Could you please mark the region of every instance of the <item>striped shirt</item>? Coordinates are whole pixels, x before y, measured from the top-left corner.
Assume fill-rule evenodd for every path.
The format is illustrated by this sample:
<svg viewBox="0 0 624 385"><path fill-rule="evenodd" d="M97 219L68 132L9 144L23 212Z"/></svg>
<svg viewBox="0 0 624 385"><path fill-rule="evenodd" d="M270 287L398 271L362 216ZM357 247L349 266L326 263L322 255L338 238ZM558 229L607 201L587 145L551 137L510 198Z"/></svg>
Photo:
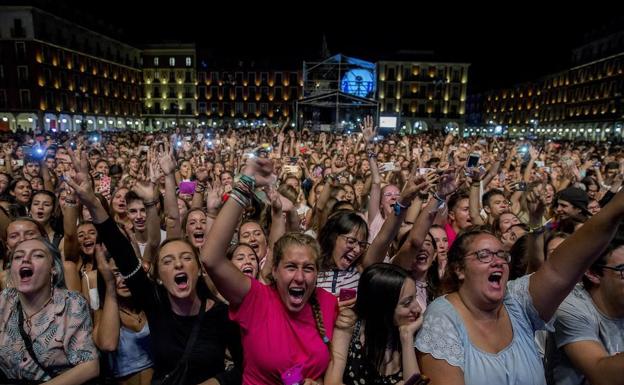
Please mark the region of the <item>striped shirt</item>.
<svg viewBox="0 0 624 385"><path fill-rule="evenodd" d="M339 295L340 289L343 288L353 289L357 290L360 277L360 273L355 265L352 265L346 270L333 269L328 271L322 271L318 273L317 282L317 287L322 288L336 296Z"/></svg>

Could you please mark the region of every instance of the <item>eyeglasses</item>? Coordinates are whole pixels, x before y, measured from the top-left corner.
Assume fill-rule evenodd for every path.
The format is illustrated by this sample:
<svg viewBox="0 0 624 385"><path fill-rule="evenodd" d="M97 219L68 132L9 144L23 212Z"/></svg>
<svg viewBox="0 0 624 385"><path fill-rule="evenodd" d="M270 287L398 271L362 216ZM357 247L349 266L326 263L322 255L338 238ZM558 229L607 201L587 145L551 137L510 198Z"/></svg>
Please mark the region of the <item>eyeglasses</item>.
<svg viewBox="0 0 624 385"><path fill-rule="evenodd" d="M491 263L495 256L500 259L504 260L507 264L511 262L511 257L510 253L504 250L501 250L494 252L487 249L481 249L483 250L478 250L474 252L468 253L467 252L466 256L475 255L478 260L483 263Z"/></svg>
<svg viewBox="0 0 624 385"><path fill-rule="evenodd" d="M619 272L620 274L620 278L624 280L624 265L620 265L615 267L613 267L605 265L599 265L598 267L602 268L603 269L607 269Z"/></svg>
<svg viewBox="0 0 624 385"><path fill-rule="evenodd" d="M369 243L365 241L359 241L355 238L344 235L340 235L340 237L344 238L346 240L347 246L351 248L355 248L355 246L359 246L361 251L362 250L366 250L368 248L369 244Z"/></svg>

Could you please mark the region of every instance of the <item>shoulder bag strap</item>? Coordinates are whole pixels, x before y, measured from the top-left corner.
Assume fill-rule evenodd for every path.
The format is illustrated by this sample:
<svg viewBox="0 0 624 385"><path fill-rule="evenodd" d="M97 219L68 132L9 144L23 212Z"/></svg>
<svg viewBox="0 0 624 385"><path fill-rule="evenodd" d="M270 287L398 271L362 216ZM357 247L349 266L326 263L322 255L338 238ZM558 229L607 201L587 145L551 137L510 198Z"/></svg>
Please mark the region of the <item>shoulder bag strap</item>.
<svg viewBox="0 0 624 385"><path fill-rule="evenodd" d="M44 366L41 363L38 359L33 349L32 345L32 341L30 337L26 332L23 327L24 321L24 317L21 304L17 299L17 306L16 306L18 314L18 322L19 332L24 342L26 348L29 354L35 363L37 365L43 370L45 374L51 378L54 378L54 374L51 372Z"/></svg>

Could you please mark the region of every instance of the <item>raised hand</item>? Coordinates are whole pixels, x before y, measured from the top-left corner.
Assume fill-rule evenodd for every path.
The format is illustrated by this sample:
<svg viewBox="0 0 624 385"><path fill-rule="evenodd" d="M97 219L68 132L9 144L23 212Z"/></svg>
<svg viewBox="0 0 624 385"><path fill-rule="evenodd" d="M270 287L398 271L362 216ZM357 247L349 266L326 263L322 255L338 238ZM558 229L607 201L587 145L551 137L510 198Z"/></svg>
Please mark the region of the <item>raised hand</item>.
<svg viewBox="0 0 624 385"><path fill-rule="evenodd" d="M175 172L176 167L176 163L174 155L173 143L169 147L169 151L161 156L159 159L159 164L162 171L165 175L169 175Z"/></svg>
<svg viewBox="0 0 624 385"><path fill-rule="evenodd" d="M449 168L443 173L437 186L437 190L436 192L439 197L444 199L446 197L452 194L457 190L458 186L458 179L455 171L453 168Z"/></svg>
<svg viewBox="0 0 624 385"><path fill-rule="evenodd" d="M97 263L97 269L102 276L105 282L115 284L116 281L115 274L111 265L106 257L107 253L106 247L102 244L95 244L95 255Z"/></svg>
<svg viewBox="0 0 624 385"><path fill-rule="evenodd" d="M376 134L376 131L374 125L373 117L369 115L364 118L364 119L362 127L362 133L364 138L368 143L372 142Z"/></svg>
<svg viewBox="0 0 624 385"><path fill-rule="evenodd" d="M541 219L543 216L547 205L545 200L546 198L546 194L544 186L540 184L531 191L526 194L527 207L529 214L529 216L532 221L541 222Z"/></svg>
<svg viewBox="0 0 624 385"><path fill-rule="evenodd" d="M222 205L222 200L221 198L224 192L222 188L218 187L219 188L214 188L208 185L207 184L206 191L207 189L206 199L207 213L217 215Z"/></svg>
<svg viewBox="0 0 624 385"><path fill-rule="evenodd" d="M152 201L158 198L158 195L154 185L150 181L142 180L137 180L137 182L132 189L140 198L147 202Z"/></svg>
<svg viewBox="0 0 624 385"><path fill-rule="evenodd" d="M337 318L335 322L335 327L342 330L347 330L352 331L357 321L357 316L352 308L355 303L356 299L355 298L347 301L339 302L339 313Z"/></svg>
<svg viewBox="0 0 624 385"><path fill-rule="evenodd" d="M273 165L271 159L261 158L257 158L248 158L245 169L245 174L254 177L256 182L256 186L260 187L272 185L276 181L276 177L273 172Z"/></svg>

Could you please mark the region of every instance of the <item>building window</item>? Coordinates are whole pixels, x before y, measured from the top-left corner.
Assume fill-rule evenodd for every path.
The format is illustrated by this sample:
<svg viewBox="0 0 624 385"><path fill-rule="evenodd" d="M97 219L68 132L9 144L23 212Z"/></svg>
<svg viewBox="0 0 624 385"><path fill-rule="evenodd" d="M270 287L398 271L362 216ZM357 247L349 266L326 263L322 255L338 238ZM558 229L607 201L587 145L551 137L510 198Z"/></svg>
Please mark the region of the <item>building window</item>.
<svg viewBox="0 0 624 385"><path fill-rule="evenodd" d="M249 103L248 106L248 113L255 114L256 112L256 104L254 103Z"/></svg>
<svg viewBox="0 0 624 385"><path fill-rule="evenodd" d="M0 64L0 79L4 79L4 72L3 65Z"/></svg>
<svg viewBox="0 0 624 385"><path fill-rule="evenodd" d="M280 72L276 72L275 75L275 83L276 85L281 84L282 80L282 73Z"/></svg>
<svg viewBox="0 0 624 385"><path fill-rule="evenodd" d="M17 69L18 81L27 81L28 79L28 67L26 66L18 66Z"/></svg>
<svg viewBox="0 0 624 385"><path fill-rule="evenodd" d="M192 78L192 74L191 71L186 71L185 74L185 83L191 83L193 82Z"/></svg>
<svg viewBox="0 0 624 385"><path fill-rule="evenodd" d="M30 106L30 90L24 89L19 90L20 104L21 108L29 108ZM49 105L48 104L48 108L53 108L53 106Z"/></svg>
<svg viewBox="0 0 624 385"><path fill-rule="evenodd" d="M237 85L242 85L243 83L243 73L241 72L236 72L235 75L235 80Z"/></svg>
<svg viewBox="0 0 624 385"><path fill-rule="evenodd" d="M198 105L198 112L201 113L206 113L207 110L207 106L205 102L199 102Z"/></svg>
<svg viewBox="0 0 624 385"><path fill-rule="evenodd" d="M255 72L249 72L248 75L248 81L249 85L253 85L255 82Z"/></svg>
<svg viewBox="0 0 624 385"><path fill-rule="evenodd" d="M243 87L237 86L235 90L236 94L236 99L239 100L243 98Z"/></svg>
<svg viewBox="0 0 624 385"><path fill-rule="evenodd" d="M268 103L261 103L260 106L260 110L261 114L268 114Z"/></svg>
<svg viewBox="0 0 624 385"><path fill-rule="evenodd" d="M175 59L174 57L170 57L169 60L169 65L171 66L175 66Z"/></svg>
<svg viewBox="0 0 624 385"><path fill-rule="evenodd" d="M236 102L235 105L235 113L238 114L242 114L244 112L243 109L243 103L241 102Z"/></svg>
<svg viewBox="0 0 624 385"><path fill-rule="evenodd" d="M154 66L159 66L159 57L154 57L153 60Z"/></svg>
<svg viewBox="0 0 624 385"><path fill-rule="evenodd" d="M211 104L211 113L217 113L218 109L218 103L214 102L212 103Z"/></svg>
<svg viewBox="0 0 624 385"><path fill-rule="evenodd" d="M198 89L198 97L204 99L202 98L206 98L206 87L204 86L199 86Z"/></svg>
<svg viewBox="0 0 624 385"><path fill-rule="evenodd" d="M155 71L154 74L154 81L160 81L160 73L159 71Z"/></svg>
<svg viewBox="0 0 624 385"><path fill-rule="evenodd" d="M19 60L23 60L25 58L26 50L25 43L23 42L16 42L15 45L16 50L16 54Z"/></svg>
<svg viewBox="0 0 624 385"><path fill-rule="evenodd" d="M268 73L266 72L262 72L261 75L261 83L263 84L267 84L268 82Z"/></svg>
<svg viewBox="0 0 624 385"><path fill-rule="evenodd" d="M11 29L11 37L14 38L22 38L26 37L25 29L23 28L22 21L21 19L13 19L14 24L12 28Z"/></svg>
<svg viewBox="0 0 624 385"><path fill-rule="evenodd" d="M199 83L205 83L206 81L206 73L204 72L198 72L198 79Z"/></svg>
<svg viewBox="0 0 624 385"><path fill-rule="evenodd" d="M218 82L218 72L211 72L211 82L216 83Z"/></svg>
<svg viewBox="0 0 624 385"><path fill-rule="evenodd" d="M193 64L192 63L191 57L186 57L185 59L185 63L187 67L189 67Z"/></svg>

